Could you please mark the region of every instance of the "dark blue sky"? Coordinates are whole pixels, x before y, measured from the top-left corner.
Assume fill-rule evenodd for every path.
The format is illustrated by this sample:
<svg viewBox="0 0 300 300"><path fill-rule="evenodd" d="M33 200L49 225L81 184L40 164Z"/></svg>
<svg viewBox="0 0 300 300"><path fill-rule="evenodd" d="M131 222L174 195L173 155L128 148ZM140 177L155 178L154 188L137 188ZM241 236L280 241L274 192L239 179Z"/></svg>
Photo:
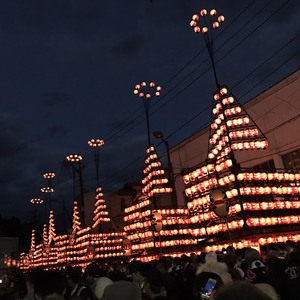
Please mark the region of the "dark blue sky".
<svg viewBox="0 0 300 300"><path fill-rule="evenodd" d="M43 172L53 171L58 175L53 182L56 192L54 205L58 210L64 197L67 203L72 203L72 186L69 171L61 168L61 163L68 153L81 153L84 158L84 184L86 190L94 190L95 171L91 153L86 142L93 137L104 139L106 144L101 150L100 159L101 185L106 193L114 191L125 183L142 176L144 151L147 144L145 120L142 103L133 93L134 85L143 81L154 81L163 86L162 96L152 102L151 131L161 130L173 146L204 126L210 119L211 96L215 89L207 53L201 37L194 34L189 24L192 15L204 8L215 8L225 15L225 22L216 32L215 44L217 67L221 83L227 83L242 104L299 68L299 32L300 4L298 0L235 0L231 1L135 0L93 1L83 0L2 0L0 4L0 95L1 99L0 122L0 184L1 214L6 217L14 215L27 219L33 206L28 201L33 197L42 197L39 190L45 183L42 177ZM159 145L158 152L162 155L165 149Z"/></svg>

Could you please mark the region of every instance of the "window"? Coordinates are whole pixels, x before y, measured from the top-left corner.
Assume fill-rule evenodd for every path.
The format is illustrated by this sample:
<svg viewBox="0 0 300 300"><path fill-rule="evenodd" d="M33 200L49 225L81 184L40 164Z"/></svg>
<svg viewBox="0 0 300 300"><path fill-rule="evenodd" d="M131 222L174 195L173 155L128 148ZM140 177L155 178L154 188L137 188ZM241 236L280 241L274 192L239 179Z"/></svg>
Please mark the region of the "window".
<svg viewBox="0 0 300 300"><path fill-rule="evenodd" d="M252 170L259 171L275 171L275 165L273 159L268 161L267 161L258 165L251 167L254 169Z"/></svg>
<svg viewBox="0 0 300 300"><path fill-rule="evenodd" d="M300 169L300 149L296 150L292 150L294 151L288 153L284 155L282 155L282 159L284 164L284 166L286 170L295 169Z"/></svg>

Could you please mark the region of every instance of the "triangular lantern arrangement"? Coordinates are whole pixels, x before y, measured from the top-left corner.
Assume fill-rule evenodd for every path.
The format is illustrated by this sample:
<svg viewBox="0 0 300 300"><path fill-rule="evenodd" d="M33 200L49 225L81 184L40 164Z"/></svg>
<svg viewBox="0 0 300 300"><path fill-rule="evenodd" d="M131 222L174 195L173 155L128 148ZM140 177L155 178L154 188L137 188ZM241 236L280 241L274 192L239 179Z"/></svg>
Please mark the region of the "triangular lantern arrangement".
<svg viewBox="0 0 300 300"><path fill-rule="evenodd" d="M54 240L56 236L55 227L54 218L54 214L52 210L50 211L49 220L49 229L48 242L49 246L53 240Z"/></svg>
<svg viewBox="0 0 300 300"><path fill-rule="evenodd" d="M295 211L300 207L300 202L297 196L300 190L300 173L268 170L262 171L254 171L250 168L243 168L235 159L234 150L244 151L264 149L269 145L265 137L243 109L237 103L227 87L223 86L214 96L215 103L213 109L214 118L212 118L210 140L209 138L210 148L208 154L208 162L199 167L192 168L183 176L186 195L189 199L188 206L191 217L191 223L200 225L191 231L197 237L209 236L215 245L217 241L228 240L229 230L234 239L252 234L258 235L255 242L259 239L259 234L264 233L270 234L272 242L278 242L277 238L273 238L272 235L281 231L293 231L300 222L300 215ZM248 247L254 241L252 237L251 242L247 239L244 244L239 244L239 247ZM218 248L208 248L208 250L219 250L226 244L220 244ZM227 223L222 220L225 216ZM266 238L262 234L261 239Z"/></svg>
<svg viewBox="0 0 300 300"><path fill-rule="evenodd" d="M160 161L153 145L150 145L146 150L145 167L143 171L145 176L142 182L144 186L142 190L142 193L150 198L151 197L157 194L172 193L172 188L168 186L169 183L167 177Z"/></svg>
<svg viewBox="0 0 300 300"><path fill-rule="evenodd" d="M81 229L81 224L80 220L78 204L77 201L74 201L73 212L73 216L72 229L72 233L75 234L76 234L77 231Z"/></svg>
<svg viewBox="0 0 300 300"><path fill-rule="evenodd" d="M30 252L31 250L32 254L35 250L35 231L33 228L31 238Z"/></svg>
<svg viewBox="0 0 300 300"><path fill-rule="evenodd" d="M286 240L288 235L293 236L292 240L299 239L298 228L300 221L299 207L300 173L292 171L286 172L280 170L276 171L267 169L258 171L243 167L238 163L235 157L235 151L258 149L266 149L268 145L265 137L250 117L233 96L228 87L220 86L215 65L213 47L213 30L217 29L224 20L224 16L218 14L213 8L208 15L207 9L201 9L200 15L194 14L190 25L194 28L194 32L202 34L211 59L215 82L217 86L217 91L214 95L214 102L212 110L213 115L210 130L208 159L201 167L197 166L186 171L183 177L185 185L185 193L189 199L188 206L191 216L191 222L195 224L192 233L198 237L209 237L212 246L205 249L209 251L219 251L230 244L237 248L257 246L261 243L276 243Z"/></svg>
<svg viewBox="0 0 300 300"><path fill-rule="evenodd" d="M190 226L189 212L187 209L159 208L154 209L153 198L157 195L172 193L172 189L169 185L167 177L160 161L156 153L154 146L150 145L146 150L146 153L143 184L142 190L138 193L131 206L124 209L125 215L124 220L126 224L124 230L126 233L128 243L127 255L138 256L141 261L149 261L158 258L158 254L161 250L166 255L179 255L186 254L181 249L184 244L188 250L196 248L198 242L190 234Z"/></svg>
<svg viewBox="0 0 300 300"><path fill-rule="evenodd" d="M214 102L212 112L213 116L210 128L210 140L209 138L210 147L208 155L208 159L214 161L216 165L225 161L230 155L231 151L261 149L267 149L268 143L265 137L241 105L239 104L231 93L228 87L222 86L214 95Z"/></svg>
<svg viewBox="0 0 300 300"><path fill-rule="evenodd" d="M46 224L44 224L43 229L43 243L44 245L48 244L48 229Z"/></svg>
<svg viewBox="0 0 300 300"><path fill-rule="evenodd" d="M219 251L228 244L228 238L231 244L238 248L253 246L261 241L276 242L282 241L287 232L293 233L300 222L300 216L297 211L300 205L298 197L300 182L300 174L292 171L287 172L270 170L256 171L250 168L243 167L236 161L235 151L267 149L268 143L266 138L244 109L233 96L228 87L220 86L216 81L218 89L214 96L214 103L212 109L213 116L210 126L208 161L187 171L183 177L185 185L185 193L189 199L188 206L191 217L191 221L195 227L191 232L198 237L209 237L213 246L207 247L207 251ZM244 242L239 242L241 237L245 238Z"/></svg>
<svg viewBox="0 0 300 300"><path fill-rule="evenodd" d="M95 201L95 207L94 212L93 223L92 228L96 228L101 222L109 222L110 220L110 218L108 216L109 213L108 213L105 199L104 199L101 187L98 187L96 190Z"/></svg>

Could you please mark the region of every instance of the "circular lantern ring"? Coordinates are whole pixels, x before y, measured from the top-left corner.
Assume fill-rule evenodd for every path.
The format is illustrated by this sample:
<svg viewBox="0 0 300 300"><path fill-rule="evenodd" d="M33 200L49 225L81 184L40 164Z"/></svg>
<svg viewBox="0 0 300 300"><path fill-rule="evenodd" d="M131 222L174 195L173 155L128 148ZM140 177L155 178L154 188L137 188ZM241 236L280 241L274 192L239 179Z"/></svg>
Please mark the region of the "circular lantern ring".
<svg viewBox="0 0 300 300"><path fill-rule="evenodd" d="M98 138L94 138L92 139L87 142L90 147L102 147L104 144L104 140Z"/></svg>
<svg viewBox="0 0 300 300"><path fill-rule="evenodd" d="M154 96L159 97L162 88L161 86L157 86L155 82L151 81L148 85L146 82L142 82L141 84L136 84L134 88L133 93L141 98L149 100Z"/></svg>
<svg viewBox="0 0 300 300"><path fill-rule="evenodd" d="M190 25L193 29L195 33L201 33L206 34L210 30L219 28L222 22L224 22L225 18L223 15L218 15L218 12L214 9L210 10L209 13L206 9L202 9L199 15L197 14L193 14L191 22L190 20ZM211 24L210 27L204 26L204 24ZM206 19L210 18L210 20Z"/></svg>

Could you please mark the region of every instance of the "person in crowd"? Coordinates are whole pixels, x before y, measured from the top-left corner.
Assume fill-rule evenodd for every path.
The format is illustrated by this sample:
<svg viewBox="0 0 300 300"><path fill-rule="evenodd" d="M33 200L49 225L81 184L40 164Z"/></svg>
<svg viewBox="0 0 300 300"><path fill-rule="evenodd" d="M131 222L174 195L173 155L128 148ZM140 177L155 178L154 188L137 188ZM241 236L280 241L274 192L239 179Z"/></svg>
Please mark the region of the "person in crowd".
<svg viewBox="0 0 300 300"><path fill-rule="evenodd" d="M142 300L142 295L141 290L135 283L127 281L121 281L123 280L115 282L112 284L107 286L104 290L103 296L101 300Z"/></svg>
<svg viewBox="0 0 300 300"><path fill-rule="evenodd" d="M95 298L96 300L100 300L102 298L103 294L105 288L113 283L113 281L107 277L103 276L96 279L94 289L93 288Z"/></svg>
<svg viewBox="0 0 300 300"><path fill-rule="evenodd" d="M34 292L36 300L64 300L64 296L66 291L65 282L63 275L61 273L52 271L46 271L40 276L39 277L34 286Z"/></svg>
<svg viewBox="0 0 300 300"><path fill-rule="evenodd" d="M248 266L248 268L245 272L245 279L252 283L266 283L268 282L266 266L261 262L259 253L256 249L252 248L248 248L245 252L245 260Z"/></svg>
<svg viewBox="0 0 300 300"><path fill-rule="evenodd" d="M20 280L19 276L16 275L18 274L13 274L9 272L2 277L2 282L0 285L0 299L9 300L19 300L21 299L20 292L20 284L19 280Z"/></svg>
<svg viewBox="0 0 300 300"><path fill-rule="evenodd" d="M102 298L104 290L107 286L113 283L113 281L107 277L106 277L104 272L103 270L99 268L93 263L86 267L83 278L84 278L87 285L90 289L93 295L93 299L99 300Z"/></svg>
<svg viewBox="0 0 300 300"><path fill-rule="evenodd" d="M295 251L296 245L296 243L290 240L287 240L285 244L285 251L286 253L285 258L288 259L289 259L290 254L294 251Z"/></svg>
<svg viewBox="0 0 300 300"><path fill-rule="evenodd" d="M163 278L163 284L167 293L167 295L171 300L175 300L179 299L179 290L175 280L168 272L168 267L167 263L165 259L161 259L156 263L156 267L158 271L162 274Z"/></svg>
<svg viewBox="0 0 300 300"><path fill-rule="evenodd" d="M245 260L245 252L247 248L243 248L241 249L237 249L235 250L235 254L237 258L236 264L236 268L238 268L241 274L242 278L244 278L244 274L245 272L248 268L247 262Z"/></svg>
<svg viewBox="0 0 300 300"><path fill-rule="evenodd" d="M82 275L82 271L80 267L67 267L65 271L66 280L67 284L67 290L66 299L70 300L74 300L79 298L83 300L92 300L93 296L91 291L81 280Z"/></svg>
<svg viewBox="0 0 300 300"><path fill-rule="evenodd" d="M98 274L98 268L96 264L92 263L86 267L86 268L84 272L83 277L85 283L89 288L93 288L92 287L95 283L96 278Z"/></svg>
<svg viewBox="0 0 300 300"><path fill-rule="evenodd" d="M267 269L268 282L274 286L278 292L278 293L282 295L283 294L285 289L284 284L284 282L285 278L284 273L286 266L286 260L281 255L280 249L279 249L277 244L271 243L268 246L269 252L269 256L267 261L267 265L268 271Z"/></svg>
<svg viewBox="0 0 300 300"><path fill-rule="evenodd" d="M294 297L296 294L299 299L300 297L300 250L297 246L293 251L290 252L288 256L289 256L286 260L286 267L284 271L284 281L282 285L282 289L280 289L280 295L282 300L298 299Z"/></svg>
<svg viewBox="0 0 300 300"><path fill-rule="evenodd" d="M154 299L168 299L167 297L167 293L164 286L163 276L156 268L149 264L142 270L142 275L144 279L143 290L143 300Z"/></svg>
<svg viewBox="0 0 300 300"><path fill-rule="evenodd" d="M208 272L217 274L222 280L223 284L227 284L232 282L232 278L230 273L228 272L228 268L226 264L227 263L219 262L218 259L217 254L214 252L209 252L208 254L207 252L205 259L205 263L200 266L196 272L196 276L202 273L203 272Z"/></svg>
<svg viewBox="0 0 300 300"><path fill-rule="evenodd" d="M235 255L236 253L235 252L235 248L232 246L228 246L226 249L226 254L231 255Z"/></svg>
<svg viewBox="0 0 300 300"><path fill-rule="evenodd" d="M194 280L192 290L194 299L208 299L211 293L218 289L225 284L228 284L232 282L232 278L230 273L228 272L228 268L225 262L218 262L218 257L216 252L210 252L205 255L205 262L200 266L196 272L196 276Z"/></svg>
<svg viewBox="0 0 300 300"><path fill-rule="evenodd" d="M239 281L241 282L236 282L232 284L225 285L217 290L213 296L212 294L212 299L215 300L273 300L269 296L258 288L251 284L247 282Z"/></svg>
<svg viewBox="0 0 300 300"><path fill-rule="evenodd" d="M108 272L107 276L113 281L116 282L114 281L126 280L126 272L124 272L123 265L124 264L119 263L115 263L112 269Z"/></svg>
<svg viewBox="0 0 300 300"><path fill-rule="evenodd" d="M199 262L198 255L194 254L196 253L191 253L190 258L190 262L192 266L192 268L195 272L199 266Z"/></svg>
<svg viewBox="0 0 300 300"><path fill-rule="evenodd" d="M181 265L183 270L190 270L192 269L192 265L191 260L188 256L184 254L184 255L181 256Z"/></svg>
<svg viewBox="0 0 300 300"><path fill-rule="evenodd" d="M34 287L40 276L43 276L43 273L44 271L40 269L35 269L31 271L27 274L27 275L26 283L27 293L24 299L25 300L35 300L34 291Z"/></svg>
<svg viewBox="0 0 300 300"><path fill-rule="evenodd" d="M138 260L134 260L129 263L127 267L128 278L134 283L142 289L143 289L144 281L143 271L145 267L145 264L142 262Z"/></svg>
<svg viewBox="0 0 300 300"><path fill-rule="evenodd" d="M283 242L279 242L276 244L279 251L279 258L283 258L282 259L286 257L287 253L286 248L285 250L286 244Z"/></svg>
<svg viewBox="0 0 300 300"><path fill-rule="evenodd" d="M260 245L260 260L263 264L267 264L267 263L269 256L269 249L267 245Z"/></svg>
<svg viewBox="0 0 300 300"><path fill-rule="evenodd" d="M228 272L231 274L232 280L240 280L244 279L244 273L237 265L237 256L234 254L226 254L228 255L224 255L224 261L226 264L228 268Z"/></svg>
<svg viewBox="0 0 300 300"><path fill-rule="evenodd" d="M269 296L272 300L281 300L281 298L273 286L269 284L263 283L257 283L259 284L255 284L255 288L256 287L260 290L265 294Z"/></svg>
<svg viewBox="0 0 300 300"><path fill-rule="evenodd" d="M186 255L182 255L181 257L182 269L182 276L183 282L181 288L182 292L181 292L185 298L190 298L192 297L193 283L195 276L195 271L197 270L194 270L192 262L190 258Z"/></svg>
<svg viewBox="0 0 300 300"><path fill-rule="evenodd" d="M276 258L276 259L280 257L280 250L277 245L278 244L272 243L271 243L267 245L268 249L268 260L267 258L268 262L270 258Z"/></svg>
<svg viewBox="0 0 300 300"><path fill-rule="evenodd" d="M200 274L196 275L193 285L193 299L198 300L207 299L217 290L224 285L224 284L221 278L218 274L211 272L201 272ZM184 299L186 298L181 298Z"/></svg>
<svg viewBox="0 0 300 300"><path fill-rule="evenodd" d="M179 257L175 257L172 261L172 265L169 269L169 274L175 279L178 284L181 284L183 281L183 269L181 263L181 259Z"/></svg>

